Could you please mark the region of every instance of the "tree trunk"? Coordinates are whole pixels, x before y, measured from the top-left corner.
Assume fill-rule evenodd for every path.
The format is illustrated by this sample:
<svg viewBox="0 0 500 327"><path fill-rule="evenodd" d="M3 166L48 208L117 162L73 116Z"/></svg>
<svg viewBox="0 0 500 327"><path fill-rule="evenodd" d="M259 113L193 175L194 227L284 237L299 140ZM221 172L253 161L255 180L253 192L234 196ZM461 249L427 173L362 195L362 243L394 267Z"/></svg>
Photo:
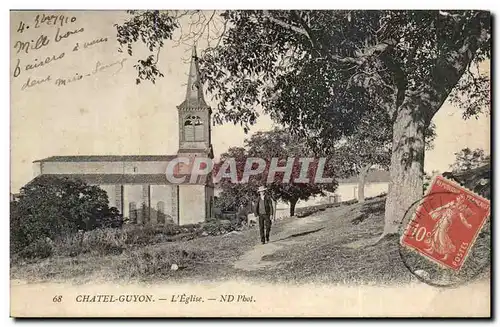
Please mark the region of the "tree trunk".
<svg viewBox="0 0 500 327"><path fill-rule="evenodd" d="M393 126L393 141L390 172L390 176L391 180L385 208L385 221L384 230L381 238L387 235L398 233L398 230L405 214L412 204L421 198L423 194L423 171L425 148L424 131L426 127L425 119L422 116L426 109L421 107L414 107L406 101L400 108Z"/></svg>
<svg viewBox="0 0 500 327"><path fill-rule="evenodd" d="M368 164L363 167L362 168L360 171L358 183L358 202L360 203L364 202L365 198L364 196L365 180L369 170L370 169L372 165L370 164Z"/></svg>
<svg viewBox="0 0 500 327"><path fill-rule="evenodd" d="M295 208L296 204L298 201L298 199L292 199L294 200L290 200L290 215L291 217L294 216L295 212Z"/></svg>
<svg viewBox="0 0 500 327"><path fill-rule="evenodd" d="M386 235L397 233L406 212L411 206L423 196L423 172L425 148L424 132L432 118L436 114L471 62L477 49L477 44L488 38L488 32L485 27L480 33L477 40L470 38L464 40L464 44L455 50L444 54L438 59L439 64L433 70L431 79L424 86L418 97L406 97L398 110L393 127L393 142L390 172L391 181L385 208L385 220L384 230L380 240Z"/></svg>

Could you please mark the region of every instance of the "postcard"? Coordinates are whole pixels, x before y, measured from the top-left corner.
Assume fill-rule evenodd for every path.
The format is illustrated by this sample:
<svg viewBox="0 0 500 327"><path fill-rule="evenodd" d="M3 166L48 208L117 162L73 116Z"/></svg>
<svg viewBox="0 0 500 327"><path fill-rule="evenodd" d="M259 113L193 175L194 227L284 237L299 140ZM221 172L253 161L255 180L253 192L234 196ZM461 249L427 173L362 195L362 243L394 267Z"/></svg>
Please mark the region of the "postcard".
<svg viewBox="0 0 500 327"><path fill-rule="evenodd" d="M354 317L491 317L491 183L490 118L491 13L479 10L164 10L89 10L67 11L29 10L10 12L10 168L10 317Z"/></svg>

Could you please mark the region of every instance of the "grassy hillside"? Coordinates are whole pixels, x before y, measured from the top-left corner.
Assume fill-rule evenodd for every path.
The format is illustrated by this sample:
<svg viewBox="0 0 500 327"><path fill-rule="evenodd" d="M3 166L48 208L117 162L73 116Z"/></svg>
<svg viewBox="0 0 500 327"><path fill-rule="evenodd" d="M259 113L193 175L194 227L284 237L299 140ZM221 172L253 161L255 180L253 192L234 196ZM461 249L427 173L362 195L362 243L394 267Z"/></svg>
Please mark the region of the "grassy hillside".
<svg viewBox="0 0 500 327"><path fill-rule="evenodd" d="M175 239L158 237L155 245L132 245L115 252L103 253L88 251L70 256L66 253L52 256L46 259L27 261L19 260L11 264L11 278L33 281L72 281L80 283L90 281L138 281L142 282L224 280L239 278L258 281L306 283L310 282L380 284L404 283L417 280L401 259L396 237L385 239L373 246L369 246L382 231L385 198L374 198L362 204L346 204L330 208L321 207L301 218L287 218L273 224L270 244L261 245L257 227L215 236L180 237Z"/></svg>

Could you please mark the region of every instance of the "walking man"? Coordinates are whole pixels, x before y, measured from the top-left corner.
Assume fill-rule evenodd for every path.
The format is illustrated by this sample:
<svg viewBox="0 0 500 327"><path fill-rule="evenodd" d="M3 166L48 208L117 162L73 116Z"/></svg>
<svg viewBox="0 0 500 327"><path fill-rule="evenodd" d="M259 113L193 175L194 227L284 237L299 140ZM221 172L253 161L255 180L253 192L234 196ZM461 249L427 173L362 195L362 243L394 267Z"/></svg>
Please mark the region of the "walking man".
<svg viewBox="0 0 500 327"><path fill-rule="evenodd" d="M273 206L272 201L270 197L266 192L267 189L263 186L260 186L258 190L259 196L257 200L255 211L256 216L258 216L260 235L262 244L269 242L269 238L271 227L271 216L273 212Z"/></svg>

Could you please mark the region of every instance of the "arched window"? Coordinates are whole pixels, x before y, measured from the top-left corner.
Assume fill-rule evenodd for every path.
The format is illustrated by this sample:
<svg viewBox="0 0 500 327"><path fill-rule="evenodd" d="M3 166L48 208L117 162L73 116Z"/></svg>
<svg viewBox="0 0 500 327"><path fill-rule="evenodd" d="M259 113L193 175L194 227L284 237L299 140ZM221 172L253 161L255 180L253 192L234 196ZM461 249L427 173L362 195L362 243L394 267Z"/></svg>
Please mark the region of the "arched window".
<svg viewBox="0 0 500 327"><path fill-rule="evenodd" d="M130 202L129 205L129 214L130 222L135 224L136 222L137 224L137 212L136 203L134 202Z"/></svg>
<svg viewBox="0 0 500 327"><path fill-rule="evenodd" d="M187 141L203 141L204 139L204 128L202 119L198 116L191 115L186 117L184 124L184 140Z"/></svg>
<svg viewBox="0 0 500 327"><path fill-rule="evenodd" d="M164 224L165 222L165 204L163 201L159 201L157 204L157 220L158 224Z"/></svg>

